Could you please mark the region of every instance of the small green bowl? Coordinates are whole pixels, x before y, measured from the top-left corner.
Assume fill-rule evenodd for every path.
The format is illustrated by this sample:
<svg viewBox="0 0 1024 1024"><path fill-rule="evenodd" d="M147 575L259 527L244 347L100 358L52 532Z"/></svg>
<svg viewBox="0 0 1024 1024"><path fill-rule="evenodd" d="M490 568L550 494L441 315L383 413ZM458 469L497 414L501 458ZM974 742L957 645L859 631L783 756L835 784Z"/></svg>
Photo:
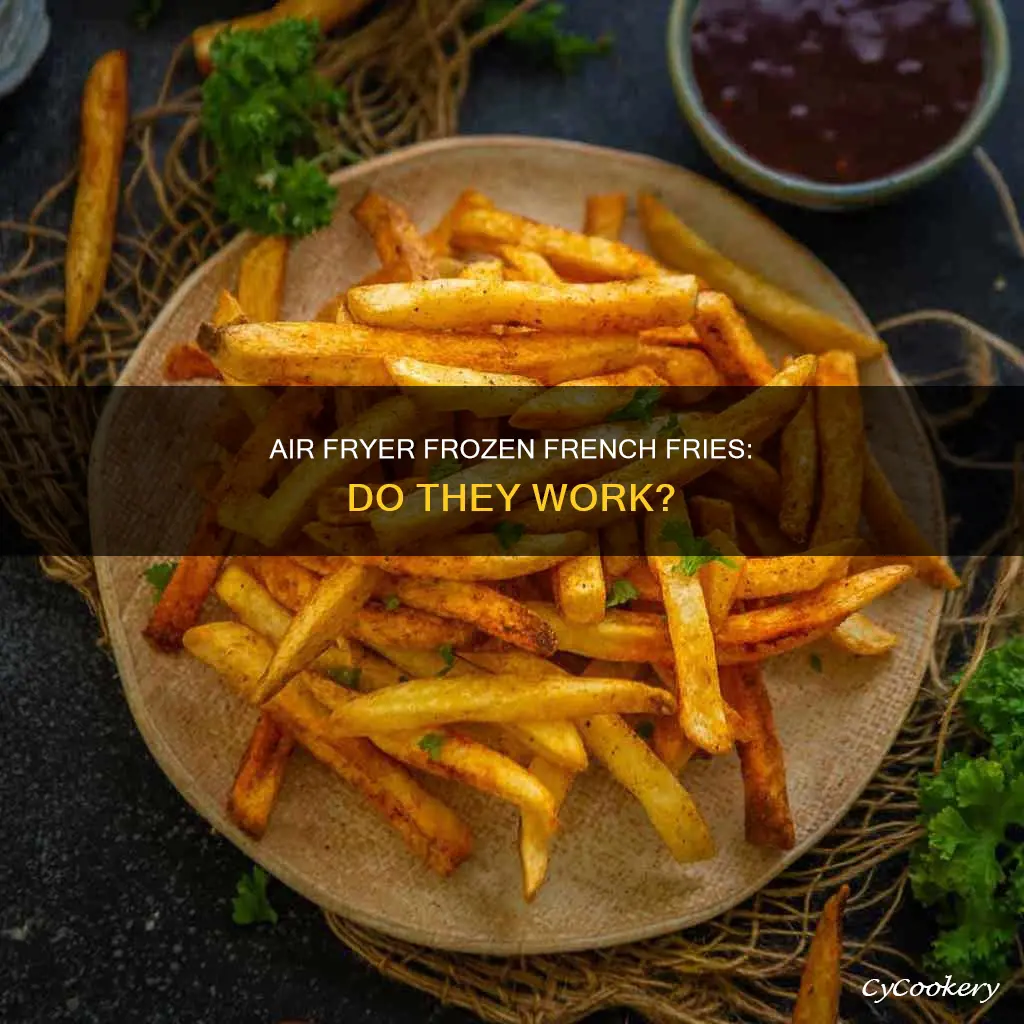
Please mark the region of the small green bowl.
<svg viewBox="0 0 1024 1024"><path fill-rule="evenodd" d="M1010 69L1010 49L1005 16L999 0L972 0L983 28L984 76L977 105L956 136L926 159L884 177L851 184L822 183L776 170L754 159L729 136L706 109L692 68L690 34L692 16L699 0L674 0L669 19L667 39L669 66L676 96L684 115L712 159L721 169L749 188L766 196L802 207L821 210L842 210L885 202L937 176L970 151L999 106L1007 86Z"/></svg>

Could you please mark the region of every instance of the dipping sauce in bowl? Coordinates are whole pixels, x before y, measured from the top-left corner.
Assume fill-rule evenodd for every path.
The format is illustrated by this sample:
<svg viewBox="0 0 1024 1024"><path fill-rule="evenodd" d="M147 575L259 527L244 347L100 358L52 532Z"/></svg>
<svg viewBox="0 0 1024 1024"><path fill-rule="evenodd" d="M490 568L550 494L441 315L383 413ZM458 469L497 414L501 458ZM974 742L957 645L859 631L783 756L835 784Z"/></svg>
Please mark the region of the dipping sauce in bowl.
<svg viewBox="0 0 1024 1024"><path fill-rule="evenodd" d="M950 142L960 131L978 103L985 71L984 39L971 0L699 0L690 34L693 74L707 110L723 132L754 159L775 170L823 183L850 184L878 179L918 163Z"/></svg>

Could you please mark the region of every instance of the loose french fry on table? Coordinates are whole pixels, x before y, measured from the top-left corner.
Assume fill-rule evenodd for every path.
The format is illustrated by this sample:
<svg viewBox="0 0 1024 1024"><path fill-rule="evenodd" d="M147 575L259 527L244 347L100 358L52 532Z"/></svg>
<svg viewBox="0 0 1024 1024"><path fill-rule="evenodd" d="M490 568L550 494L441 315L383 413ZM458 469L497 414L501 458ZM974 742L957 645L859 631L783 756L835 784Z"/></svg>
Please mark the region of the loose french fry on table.
<svg viewBox="0 0 1024 1024"><path fill-rule="evenodd" d="M838 1020L840 995L842 990L841 964L843 951L843 913L850 894L849 885L843 884L827 901L819 919L804 968L793 1017L793 1024L835 1024Z"/></svg>
<svg viewBox="0 0 1024 1024"><path fill-rule="evenodd" d="M624 193L589 194L586 199L583 231L587 235L596 236L616 241L620 238L627 211L628 196Z"/></svg>
<svg viewBox="0 0 1024 1024"><path fill-rule="evenodd" d="M804 303L775 285L733 262L702 239L652 195L641 193L637 201L640 220L655 256L670 268L698 275L712 287L730 296L736 304L758 319L774 327L809 352L823 352L833 348L851 351L859 360L880 356L886 349L881 342Z"/></svg>
<svg viewBox="0 0 1024 1024"><path fill-rule="evenodd" d="M120 190L120 176L128 119L128 80L126 51L119 50L106 53L94 64L86 81L81 104L81 137L78 179L65 260L65 341L70 344L76 340L94 311L104 288L112 252Z"/></svg>

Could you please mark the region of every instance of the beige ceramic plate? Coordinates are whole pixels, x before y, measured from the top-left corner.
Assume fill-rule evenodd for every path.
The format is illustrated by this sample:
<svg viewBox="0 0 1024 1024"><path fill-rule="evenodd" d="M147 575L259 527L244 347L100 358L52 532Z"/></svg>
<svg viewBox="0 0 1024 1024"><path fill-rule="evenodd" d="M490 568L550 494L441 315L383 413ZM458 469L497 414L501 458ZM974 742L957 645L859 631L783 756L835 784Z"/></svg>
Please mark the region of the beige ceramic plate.
<svg viewBox="0 0 1024 1024"><path fill-rule="evenodd" d="M734 755L692 765L684 777L711 825L720 853L704 865L679 866L667 854L636 803L595 767L574 788L565 807L548 883L532 906L522 901L513 812L473 793L437 785L474 827L476 854L447 881L431 875L358 797L302 752L295 756L267 835L257 844L244 837L225 817L224 801L255 716L188 657L155 655L139 635L152 601L139 575L146 558L98 558L102 597L126 696L151 751L182 794L211 824L283 882L324 907L395 936L441 948L497 954L562 951L605 946L690 927L728 909L762 886L834 825L868 782L890 745L917 690L936 625L940 598L915 582L877 605L872 614L905 638L890 658L859 661L823 647L824 673L811 671L806 650L774 662L768 672L778 726L786 751L798 846L786 856L745 844L739 770ZM464 187L474 186L510 209L574 228L580 224L585 192L655 190L714 244L820 307L863 329L870 325L844 287L810 254L736 198L696 175L650 158L567 142L505 137L452 139L416 147L340 172L338 215L332 227L294 247L283 313L290 319L309 318L327 297L374 266L371 246L345 213L370 184L407 204L419 225L431 225ZM123 373L122 384L156 384L168 345L191 336L212 308L217 287L232 280L249 237L239 239L191 275L160 316ZM94 499L122 475L126 452L138 443L138 424L109 414L92 453L91 495ZM935 477L924 436L907 430L887 432L883 461L927 467L914 483L938 526L941 520ZM133 510L121 503L92 501L96 543L131 524ZM880 361L864 370L869 383L896 384L893 367ZM182 470L180 514L184 524L196 511ZM634 222L625 240L641 243ZM177 476L173 462L158 471Z"/></svg>

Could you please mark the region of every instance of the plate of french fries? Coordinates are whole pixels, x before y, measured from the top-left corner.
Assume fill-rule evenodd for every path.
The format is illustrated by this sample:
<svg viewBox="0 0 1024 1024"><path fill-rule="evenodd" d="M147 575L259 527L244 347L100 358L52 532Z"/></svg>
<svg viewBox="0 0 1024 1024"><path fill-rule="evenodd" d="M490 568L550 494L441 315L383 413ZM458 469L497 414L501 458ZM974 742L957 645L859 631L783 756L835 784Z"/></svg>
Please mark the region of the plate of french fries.
<svg viewBox="0 0 1024 1024"><path fill-rule="evenodd" d="M953 570L930 543L944 531L940 489L926 437L911 418L892 430L864 414L860 385L901 388L897 374L854 299L819 262L765 219L712 182L655 159L567 142L486 136L427 143L339 172L334 224L302 242L241 236L196 271L174 295L126 368L121 385L231 385L205 440L213 456L197 470L192 439L162 438L149 475L171 527L190 540L165 555L97 556L102 601L126 697L150 749L179 791L217 829L279 879L325 908L415 943L494 955L594 948L671 932L714 917L756 891L838 822L884 758L919 687ZM651 513L552 511L439 518L411 499L396 514L353 506L347 484L477 480L482 466L414 457L398 467L340 458L288 466L266 459L271 439L292 436L375 438L652 435L740 438L755 454L734 462L660 459L593 465L554 459L487 470L505 482L569 479L672 486L672 498ZM96 500L154 447L130 401L111 401L93 449L90 483L94 545L103 552L143 514L124 489L116 502Z"/></svg>

